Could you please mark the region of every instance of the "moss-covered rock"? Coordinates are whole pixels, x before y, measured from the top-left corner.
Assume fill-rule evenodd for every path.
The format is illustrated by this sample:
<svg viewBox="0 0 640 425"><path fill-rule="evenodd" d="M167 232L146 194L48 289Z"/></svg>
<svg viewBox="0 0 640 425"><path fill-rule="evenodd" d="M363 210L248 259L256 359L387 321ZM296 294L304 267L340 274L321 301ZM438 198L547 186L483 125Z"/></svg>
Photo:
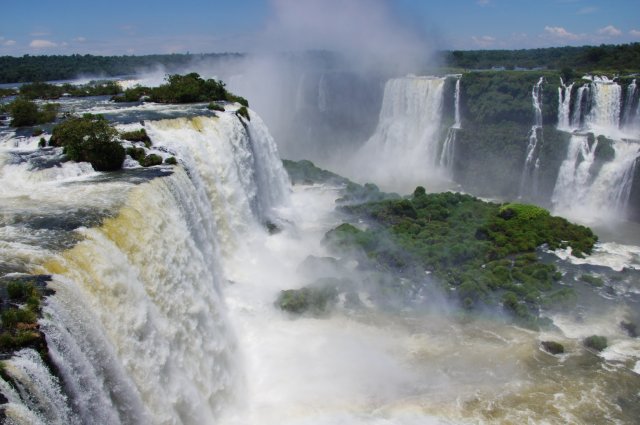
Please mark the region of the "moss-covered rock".
<svg viewBox="0 0 640 425"><path fill-rule="evenodd" d="M172 156L168 157L164 160L164 162L165 164L170 165L177 165L178 163L178 162L176 158Z"/></svg>
<svg viewBox="0 0 640 425"><path fill-rule="evenodd" d="M603 351L608 345L607 337L595 335L593 335L588 337L583 340L583 345L588 348L592 349L598 352Z"/></svg>
<svg viewBox="0 0 640 425"><path fill-rule="evenodd" d="M310 286L299 289L281 291L276 301L276 305L282 310L296 315L309 314L315 316L322 315L328 312L331 307L335 305L338 297L338 292L335 286L326 285L324 286Z"/></svg>
<svg viewBox="0 0 640 425"><path fill-rule="evenodd" d="M585 274L584 274L580 276L580 280L591 285L596 287L600 287L603 286L603 280L600 278L596 276Z"/></svg>
<svg viewBox="0 0 640 425"><path fill-rule="evenodd" d="M141 129L137 130L125 132L120 133L120 137L124 140L135 142L140 142L144 143L145 147L149 148L152 144L151 140L147 134L145 129Z"/></svg>
<svg viewBox="0 0 640 425"><path fill-rule="evenodd" d="M565 350L564 346L560 343L553 341L542 341L541 343L541 347L546 351L553 355L562 354L566 351Z"/></svg>
<svg viewBox="0 0 640 425"><path fill-rule="evenodd" d="M138 147L130 147L126 149L126 154L130 156L133 159L141 163L144 159L146 155L146 153L145 149Z"/></svg>
<svg viewBox="0 0 640 425"><path fill-rule="evenodd" d="M164 162L163 161L162 157L156 154L149 154L144 157L140 162L140 164L144 167L148 167L153 166L160 165Z"/></svg>

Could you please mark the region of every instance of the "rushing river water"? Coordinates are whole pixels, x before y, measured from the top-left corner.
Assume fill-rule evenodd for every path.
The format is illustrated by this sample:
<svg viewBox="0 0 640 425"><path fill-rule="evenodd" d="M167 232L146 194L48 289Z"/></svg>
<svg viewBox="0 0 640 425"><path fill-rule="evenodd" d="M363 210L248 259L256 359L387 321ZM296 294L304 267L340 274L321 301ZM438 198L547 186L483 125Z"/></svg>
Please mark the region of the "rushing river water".
<svg viewBox="0 0 640 425"><path fill-rule="evenodd" d="M2 405L9 424L267 424L545 424L637 423L640 412L640 339L631 337L620 326L622 320L640 324L640 242L637 224L614 222L596 226L602 237L592 257L572 261L566 253L539 253L563 272L563 284L576 288L576 307L542 312L553 320L554 327L540 332L518 328L499 318L470 318L438 298L409 306L378 307L367 302L366 288L360 287L363 306L349 309L344 302L330 316L293 318L273 306L280 290L299 288L318 278L329 277L333 271L309 271L302 266L307 258L337 256L320 242L325 233L343 220L334 207L340 188L327 185L290 185L278 156L276 145L259 116L251 111L251 121L240 121L231 108L215 116L203 106L115 105L102 98L62 101L66 111L102 113L122 129L146 128L159 155L178 157L179 165L144 169L129 159L123 171L110 174L94 172L89 165L61 161L59 149L38 149L38 139L3 127L0 136L0 275L12 277L24 274L51 275L48 286L56 292L45 301L41 323L57 373L51 373L34 350L23 350L2 361L13 385L0 379L0 391L8 401ZM592 333L607 336L610 347L598 354L583 348L582 339ZM545 339L563 342L567 353L555 357L539 347ZM582 272L603 278L604 286L595 289L579 281ZM343 269L353 278L361 271L346 259ZM282 231L271 235L264 224L275 222Z"/></svg>

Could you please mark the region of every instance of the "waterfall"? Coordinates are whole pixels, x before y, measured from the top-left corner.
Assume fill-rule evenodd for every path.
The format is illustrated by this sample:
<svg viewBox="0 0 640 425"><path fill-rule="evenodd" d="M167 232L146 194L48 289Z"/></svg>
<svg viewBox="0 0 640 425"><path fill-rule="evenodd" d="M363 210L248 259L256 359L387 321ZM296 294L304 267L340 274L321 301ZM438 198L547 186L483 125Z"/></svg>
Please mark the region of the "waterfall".
<svg viewBox="0 0 640 425"><path fill-rule="evenodd" d="M426 77L407 77L388 80L386 84L377 129L371 138L367 141L356 155L357 166L362 180L386 183L395 190L406 190L424 182L438 173L438 163L439 133L442 114L444 78Z"/></svg>
<svg viewBox="0 0 640 425"><path fill-rule="evenodd" d="M584 103L588 100L590 92L590 87L588 84L584 84L584 85L578 88L576 98L574 102L574 107L571 119L571 127L579 129L583 127L584 121L584 116L583 116L585 108Z"/></svg>
<svg viewBox="0 0 640 425"><path fill-rule="evenodd" d="M461 128L460 105L460 83L461 77L458 77L455 84L454 101L454 122L453 126L449 128L446 138L443 144L439 165L449 174L450 178L453 172L452 168L455 154L455 142L457 130Z"/></svg>
<svg viewBox="0 0 640 425"><path fill-rule="evenodd" d="M259 221L275 220L274 208L288 201L288 179L277 153L276 145L263 122L256 114L251 113L251 120L245 124L233 114L227 113L216 117L179 118L147 123L147 131L154 143L177 153L189 169L198 169L198 175L191 178L201 179L200 185L215 208L213 213L225 254L232 252L242 233L255 223L253 216L258 217Z"/></svg>
<svg viewBox="0 0 640 425"><path fill-rule="evenodd" d="M137 424L156 423L195 424L214 423L222 408L232 403L242 379L238 369L238 351L221 293L226 281L223 268L223 254L231 254L243 236L262 220L276 218L278 208L288 202L289 184L272 139L259 117L252 112L248 123L229 111L216 117L179 118L144 123L155 147L176 155L183 167L172 167L171 172L143 183L123 177L76 180L76 185L65 184L66 173L51 182L42 182L32 194L33 204L24 205L24 196L3 192L3 202L22 203L17 209L20 214L48 214L50 205L55 211L57 202L66 206L62 214L69 215L69 202L110 211L98 226L76 228L74 242L64 249L45 249L31 254L30 272L52 275L49 287L56 292L44 301L40 327L47 340L49 355L62 381L51 375L35 351L23 350L4 363L12 385L0 378L0 391L8 400L4 410L10 423L25 424ZM3 160L2 178L12 179L18 171L28 175L24 164L12 165ZM84 173L99 178L99 173Z"/></svg>
<svg viewBox="0 0 640 425"><path fill-rule="evenodd" d="M607 163L602 164L600 170L594 170L595 155L598 144L597 139L590 146L587 135L573 134L571 139L567 155L560 168L552 198L552 202L556 213L582 219L609 218L613 217L624 218L625 212L629 198L637 158L639 154L637 144L618 141L614 142L615 158Z"/></svg>
<svg viewBox="0 0 640 425"><path fill-rule="evenodd" d="M520 197L527 195L537 195L537 187L539 163L539 144L542 140L542 85L544 81L544 77L540 77L539 81L532 87L532 102L534 113L534 123L529 133L525 161L521 178L519 196Z"/></svg>
<svg viewBox="0 0 640 425"><path fill-rule="evenodd" d="M587 119L589 126L592 127L608 129L618 129L620 122L621 105L620 104L622 91L620 86L616 83L611 81L605 77L594 77L594 81L591 85L591 109Z"/></svg>
<svg viewBox="0 0 640 425"><path fill-rule="evenodd" d="M637 88L636 79L633 79L627 88L627 90L623 112L623 126L628 127L632 127L634 123L635 119L638 119L638 115L636 109L640 107L640 103L638 100L638 92ZM636 108L633 108L635 104Z"/></svg>
<svg viewBox="0 0 640 425"><path fill-rule="evenodd" d="M558 87L558 129L569 130L571 127L570 111L571 103L571 94L574 83L569 84L571 85L566 86L561 77L560 82L560 87Z"/></svg>

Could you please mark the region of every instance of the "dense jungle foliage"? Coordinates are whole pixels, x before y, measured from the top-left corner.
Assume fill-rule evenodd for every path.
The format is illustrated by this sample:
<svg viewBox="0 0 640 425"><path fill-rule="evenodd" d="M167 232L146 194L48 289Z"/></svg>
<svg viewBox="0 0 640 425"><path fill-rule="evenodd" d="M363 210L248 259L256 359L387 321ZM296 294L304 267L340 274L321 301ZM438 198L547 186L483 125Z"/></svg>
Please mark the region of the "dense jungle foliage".
<svg viewBox="0 0 640 425"><path fill-rule="evenodd" d="M536 68L547 69L556 69L571 68L586 72L591 72L595 70L614 70L623 73L640 71L640 43L633 43L629 44L571 47L559 47L532 49L508 50L443 51L439 54L446 66L470 70L477 69L490 69L496 67L504 68L508 70L518 68L532 69Z"/></svg>
<svg viewBox="0 0 640 425"><path fill-rule="evenodd" d="M536 248L546 244L550 249L572 247L574 256L582 256L590 253L597 239L589 228L572 224L563 218L551 216L547 210L536 206L523 204L497 204L482 201L470 196L457 193L426 194L424 188L418 187L410 198L383 201L340 207L356 220L364 220L367 226L364 230L345 223L327 233L326 241L336 248L349 251L356 247L361 248L368 258L387 271L403 273L409 278L424 279L424 270L436 277L464 307L469 309L498 303L518 321L526 326L536 326L539 307L565 297L567 290L559 287L556 283L561 277L553 265L541 263L536 254Z"/></svg>
<svg viewBox="0 0 640 425"><path fill-rule="evenodd" d="M25 55L21 57L0 56L0 83L51 81L74 79L84 75L111 77L116 76L131 75L164 66L168 72L175 72L187 65L205 61L233 60L242 57L242 55L233 53L191 55L187 54L132 56L107 56L83 55L78 54L66 56L61 55L43 56L37 56Z"/></svg>

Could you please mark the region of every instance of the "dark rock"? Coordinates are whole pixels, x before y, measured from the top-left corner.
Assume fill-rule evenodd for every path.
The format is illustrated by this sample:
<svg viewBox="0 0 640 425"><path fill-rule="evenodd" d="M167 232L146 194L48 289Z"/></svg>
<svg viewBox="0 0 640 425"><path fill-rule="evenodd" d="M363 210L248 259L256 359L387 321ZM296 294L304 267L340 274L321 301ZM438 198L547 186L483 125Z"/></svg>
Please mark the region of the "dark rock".
<svg viewBox="0 0 640 425"><path fill-rule="evenodd" d="M541 344L542 348L549 353L554 355L561 354L565 352L564 346L561 344L557 342L553 341L542 341Z"/></svg>

